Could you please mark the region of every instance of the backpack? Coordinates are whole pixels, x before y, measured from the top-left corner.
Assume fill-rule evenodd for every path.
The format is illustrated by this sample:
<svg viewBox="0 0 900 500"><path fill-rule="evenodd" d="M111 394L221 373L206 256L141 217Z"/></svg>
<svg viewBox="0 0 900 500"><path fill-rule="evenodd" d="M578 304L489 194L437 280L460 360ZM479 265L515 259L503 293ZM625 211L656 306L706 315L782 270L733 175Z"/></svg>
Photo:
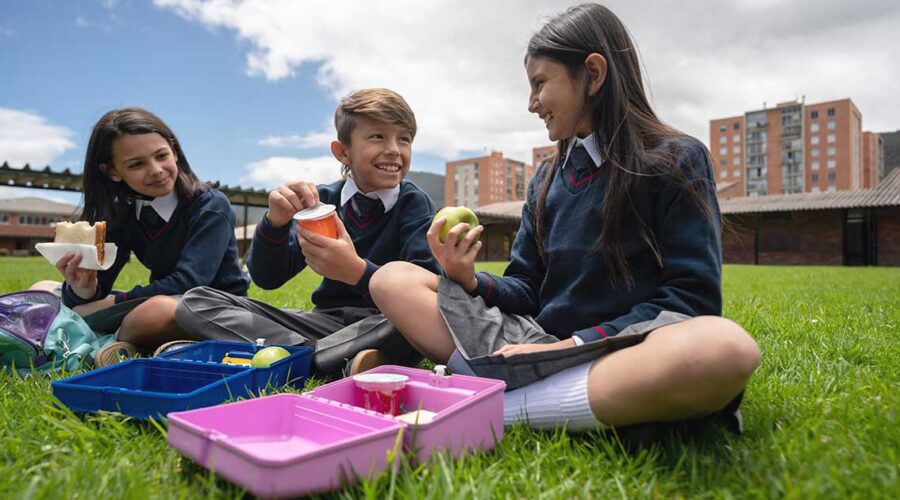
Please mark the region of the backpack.
<svg viewBox="0 0 900 500"><path fill-rule="evenodd" d="M53 293L41 291L25 291L0 295L0 371L7 367L21 375L26 375L33 372L46 373L61 371L73 371L92 366L94 355L101 346L113 340L113 335L97 335L78 314L62 304L60 298Z"/></svg>

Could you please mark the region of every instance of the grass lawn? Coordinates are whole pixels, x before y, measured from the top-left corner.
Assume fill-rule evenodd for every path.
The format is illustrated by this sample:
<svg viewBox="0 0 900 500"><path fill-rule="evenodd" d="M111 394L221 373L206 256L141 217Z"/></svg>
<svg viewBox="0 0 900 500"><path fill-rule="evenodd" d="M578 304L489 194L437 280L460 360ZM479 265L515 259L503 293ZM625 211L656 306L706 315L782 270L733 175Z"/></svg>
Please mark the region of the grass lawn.
<svg viewBox="0 0 900 500"><path fill-rule="evenodd" d="M900 269L726 266L724 286L725 316L737 321L755 336L763 351L762 365L749 384L743 408L745 434L736 438L714 424L692 434L672 432L663 443L637 449L624 447L612 434L577 435L512 428L496 450L452 461L440 455L431 465L402 468L336 494L342 497L586 497L866 497L898 498L900 379L900 308L898 304ZM22 378L0 373L0 498L55 497L231 497L242 496L242 491L187 461L165 444L165 429L112 414L77 416L54 403L47 377ZM19 291L38 279L57 279L56 270L40 258L0 258L0 292ZM252 296L280 306L309 307L308 296L319 279L306 271L277 292L251 290ZM116 285L123 289L147 279L147 272L132 263ZM490 263L481 267L500 273L505 263Z"/></svg>

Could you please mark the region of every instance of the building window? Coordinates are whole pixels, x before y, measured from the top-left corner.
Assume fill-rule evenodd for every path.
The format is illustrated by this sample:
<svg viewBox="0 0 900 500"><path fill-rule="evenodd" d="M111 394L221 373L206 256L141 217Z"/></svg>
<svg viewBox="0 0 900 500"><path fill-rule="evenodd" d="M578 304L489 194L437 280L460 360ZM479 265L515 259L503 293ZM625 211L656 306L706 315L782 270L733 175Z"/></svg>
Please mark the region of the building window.
<svg viewBox="0 0 900 500"><path fill-rule="evenodd" d="M727 177L727 172L726 170L722 170L720 173L720 178L724 179L725 178Z"/></svg>
<svg viewBox="0 0 900 500"><path fill-rule="evenodd" d="M5 213L1 213L3 214L0 214L0 225L9 225L10 221L10 219L9 214Z"/></svg>
<svg viewBox="0 0 900 500"><path fill-rule="evenodd" d="M811 118L814 119L818 118L818 111L814 111L816 110L812 111L811 112Z"/></svg>
<svg viewBox="0 0 900 500"><path fill-rule="evenodd" d="M720 147L719 154L722 155L726 155L728 150L727 151L727 147L722 147L721 149Z"/></svg>
<svg viewBox="0 0 900 500"><path fill-rule="evenodd" d="M812 148L811 151L811 156L814 157L818 157L820 154L820 150L817 148Z"/></svg>
<svg viewBox="0 0 900 500"><path fill-rule="evenodd" d="M732 126L734 130L739 130L740 128L740 123L738 122L734 122Z"/></svg>
<svg viewBox="0 0 900 500"><path fill-rule="evenodd" d="M817 160L811 162L811 169L814 170L819 170L820 166L820 162Z"/></svg>
<svg viewBox="0 0 900 500"><path fill-rule="evenodd" d="M833 159L829 159L827 162L827 167L830 169L834 169L836 166L836 161Z"/></svg>
<svg viewBox="0 0 900 500"><path fill-rule="evenodd" d="M828 156L835 156L836 152L836 151L835 147L828 147L827 150Z"/></svg>
<svg viewBox="0 0 900 500"><path fill-rule="evenodd" d="M827 135L827 142L830 143L834 143L836 140L836 135L832 133Z"/></svg>
<svg viewBox="0 0 900 500"><path fill-rule="evenodd" d="M827 122L827 128L830 130L834 130L836 127L836 122L833 120L831 120Z"/></svg>
<svg viewBox="0 0 900 500"><path fill-rule="evenodd" d="M812 123L810 127L810 131L813 132L818 132L820 127L818 123Z"/></svg>
<svg viewBox="0 0 900 500"><path fill-rule="evenodd" d="M721 124L719 127L719 131L722 132L726 132L727 130L727 126L725 124Z"/></svg>
<svg viewBox="0 0 900 500"><path fill-rule="evenodd" d="M819 187L817 186L813 186L811 190L812 193L819 193L821 191Z"/></svg>
<svg viewBox="0 0 900 500"><path fill-rule="evenodd" d="M835 108L828 108L827 111L827 115L830 116L835 116Z"/></svg>
<svg viewBox="0 0 900 500"><path fill-rule="evenodd" d="M820 139L819 136L815 135L813 136L811 136L810 141L811 139L811 144L816 145L820 143Z"/></svg>
<svg viewBox="0 0 900 500"><path fill-rule="evenodd" d="M836 187L832 185L831 185L827 187L826 191L830 193L836 192Z"/></svg>
<svg viewBox="0 0 900 500"><path fill-rule="evenodd" d="M828 175L828 180L830 181L834 181L836 178L836 173L832 172L829 172Z"/></svg>
<svg viewBox="0 0 900 500"><path fill-rule="evenodd" d="M740 157L737 157L733 158L733 165L736 166L740 166L741 162L741 158Z"/></svg>
<svg viewBox="0 0 900 500"><path fill-rule="evenodd" d="M727 159L723 159L725 158L721 159L720 160L720 166L724 166L723 167L727 166Z"/></svg>
<svg viewBox="0 0 900 500"><path fill-rule="evenodd" d="M734 134L732 138L733 142L738 143L742 142L741 141L741 135L739 134Z"/></svg>
<svg viewBox="0 0 900 500"><path fill-rule="evenodd" d="M732 148L732 152L735 154L739 154L741 151L741 147L739 146L735 146Z"/></svg>
<svg viewBox="0 0 900 500"><path fill-rule="evenodd" d="M741 171L738 169L733 171L733 176L736 177L740 177L741 175Z"/></svg>
<svg viewBox="0 0 900 500"><path fill-rule="evenodd" d="M818 174L812 174L811 178L812 182L816 182L820 179L819 178Z"/></svg>
<svg viewBox="0 0 900 500"><path fill-rule="evenodd" d="M719 143L722 144L726 144L727 140L727 136L723 135L721 137L720 135Z"/></svg>

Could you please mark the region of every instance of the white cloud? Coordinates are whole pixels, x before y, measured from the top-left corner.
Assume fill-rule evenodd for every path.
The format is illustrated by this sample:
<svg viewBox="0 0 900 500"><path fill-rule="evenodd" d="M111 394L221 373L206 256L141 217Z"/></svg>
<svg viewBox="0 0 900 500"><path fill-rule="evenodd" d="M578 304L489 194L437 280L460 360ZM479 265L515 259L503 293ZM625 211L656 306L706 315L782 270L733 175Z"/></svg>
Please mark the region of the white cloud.
<svg viewBox="0 0 900 500"><path fill-rule="evenodd" d="M274 81L312 70L317 80L336 100L355 88L385 86L400 92L415 110L420 129L415 151L453 159L463 151L496 149L515 159L530 159L530 147L547 144L546 132L537 118L526 111L527 88L522 61L529 37L547 19L566 9L553 0L526 2L499 0L488 2L402 0L389 2L333 1L298 2L290 0L155 0L156 4L207 26L234 30L239 38L248 43L247 72ZM900 111L900 60L892 52L900 43L900 3L871 0L852 2L823 0L814 4L776 0L736 0L719 2L623 1L608 2L632 32L643 56L645 78L649 78L656 112L666 121L706 142L709 119L730 116L805 94L809 103L851 97L861 109L867 130L895 129ZM315 133L293 137L297 144L304 145Z"/></svg>
<svg viewBox="0 0 900 500"><path fill-rule="evenodd" d="M84 17L80 15L76 17L75 21L75 25L79 28L87 28L91 26L91 23Z"/></svg>
<svg viewBox="0 0 900 500"><path fill-rule="evenodd" d="M32 112L0 107L0 163L7 162L14 167L23 167L26 163L34 167L42 168L47 165L51 165L53 160L66 151L77 146L71 139L73 132L64 127L51 124L43 117Z"/></svg>
<svg viewBox="0 0 900 500"><path fill-rule="evenodd" d="M329 146L336 136L335 132L311 132L305 135L269 136L258 141L258 145L270 147L284 147L300 149L308 149Z"/></svg>
<svg viewBox="0 0 900 500"><path fill-rule="evenodd" d="M272 157L249 164L244 168L249 172L240 179L243 187L253 186L271 189L286 182L301 180L313 182L317 184L325 184L340 180L341 164L334 158L330 156L322 156L312 158Z"/></svg>

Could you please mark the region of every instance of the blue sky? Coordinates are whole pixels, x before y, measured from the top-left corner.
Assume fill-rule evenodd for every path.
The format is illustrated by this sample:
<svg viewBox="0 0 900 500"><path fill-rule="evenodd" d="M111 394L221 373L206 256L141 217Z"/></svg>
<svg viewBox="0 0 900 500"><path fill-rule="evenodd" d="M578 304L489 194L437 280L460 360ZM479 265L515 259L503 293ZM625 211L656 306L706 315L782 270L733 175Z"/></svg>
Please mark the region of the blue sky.
<svg viewBox="0 0 900 500"><path fill-rule="evenodd" d="M526 110L527 87L521 61L528 38L544 21L570 5L556 0L474 2L463 0L386 0L376 3L358 0L76 0L70 1L24 0L0 2L0 161L80 170L91 126L106 110L127 105L141 105L158 114L176 131L194 168L205 179L266 189L298 177L322 183L338 177L338 166L329 153L332 114L339 97L356 88L386 86L403 94L416 112L420 130L414 145L413 169L442 173L446 161L496 150L516 159L529 161L532 147L548 144L543 124ZM900 45L900 2L886 1L699 0L690 2L612 0L606 4L625 22L637 43L655 110L665 121L707 142L709 121L804 95L808 103L851 97L862 112L865 130L883 131L900 129L900 63L892 48ZM0 197L37 194L0 187Z"/></svg>

